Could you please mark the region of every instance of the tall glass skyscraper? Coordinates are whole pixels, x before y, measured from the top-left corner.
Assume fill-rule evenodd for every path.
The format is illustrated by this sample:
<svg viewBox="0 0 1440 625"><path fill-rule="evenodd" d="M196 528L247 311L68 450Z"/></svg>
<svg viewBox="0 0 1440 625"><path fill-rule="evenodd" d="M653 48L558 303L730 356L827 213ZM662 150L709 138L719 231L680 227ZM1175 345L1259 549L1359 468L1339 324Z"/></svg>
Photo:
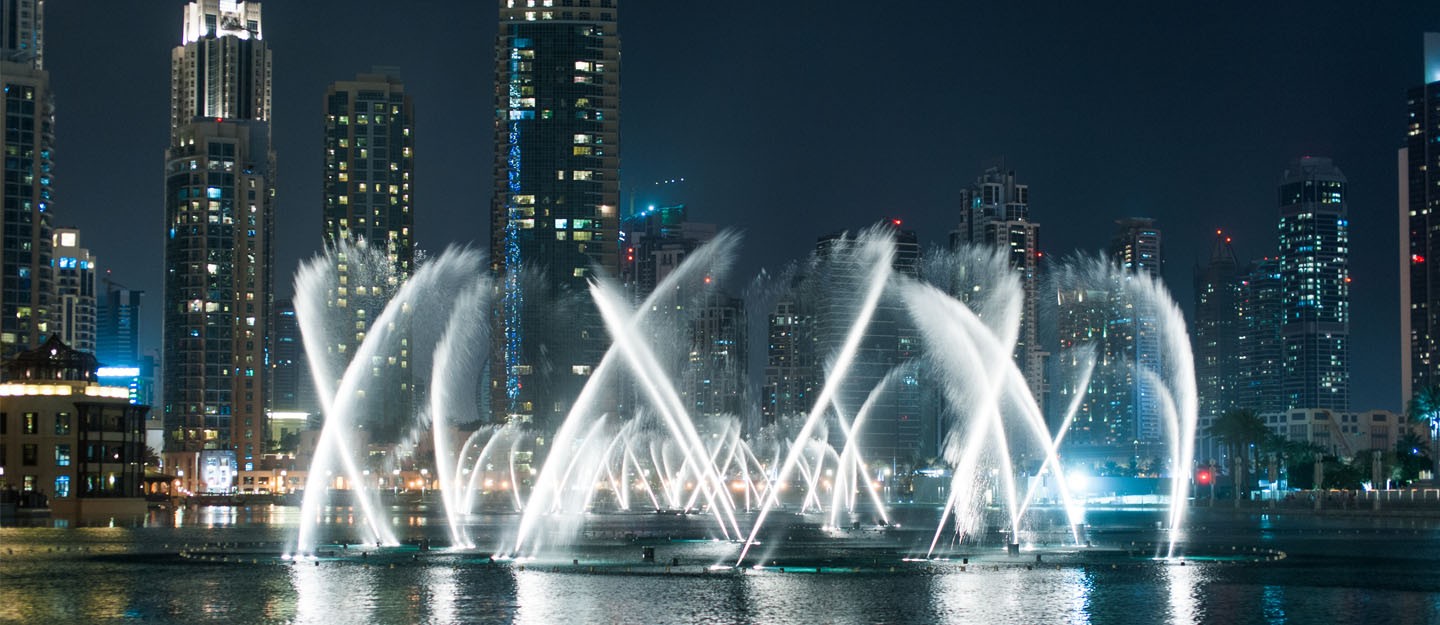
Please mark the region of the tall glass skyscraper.
<svg viewBox="0 0 1440 625"><path fill-rule="evenodd" d="M1281 263L1277 258L1269 257L1250 262L1241 275L1238 307L1239 323L1237 330L1239 387L1236 407L1254 410L1263 414L1280 412L1286 408L1283 381L1285 372L1284 341L1281 333L1282 317L1282 298Z"/></svg>
<svg viewBox="0 0 1440 625"><path fill-rule="evenodd" d="M1194 268L1195 319L1192 333L1199 406L1198 450L1197 457L1202 460L1218 458L1218 449L1208 431L1215 418L1239 407L1239 338L1241 318L1238 312L1241 298L1240 268L1229 236L1217 229L1208 264Z"/></svg>
<svg viewBox="0 0 1440 625"><path fill-rule="evenodd" d="M1349 242L1345 176L1328 158L1304 157L1293 161L1283 174L1279 187L1279 271L1281 290L1281 333L1283 344L1283 367L1282 390L1286 409L1301 408L1349 410Z"/></svg>
<svg viewBox="0 0 1440 625"><path fill-rule="evenodd" d="M0 235L5 253L0 256L0 359L7 359L38 345L54 330L54 297L52 249L52 201L54 130L54 105L48 75L43 66L43 0L0 0L0 92L0 122L5 126L0 136L0 201Z"/></svg>
<svg viewBox="0 0 1440 625"><path fill-rule="evenodd" d="M491 269L504 279L505 293L489 392L497 419L534 425L542 432L558 427L608 345L606 331L587 295L587 281L596 266L612 271L618 267L620 48L615 0L500 0L496 56L494 169L496 177L491 212Z"/></svg>
<svg viewBox="0 0 1440 625"><path fill-rule="evenodd" d="M1440 175L1440 33L1426 33L1424 40L1424 84L1410 89L1407 100L1407 141L1399 154L1400 242L1403 400L1408 401L1415 390L1440 385L1440 270L1433 270L1440 258Z"/></svg>
<svg viewBox="0 0 1440 625"><path fill-rule="evenodd" d="M204 451L233 451L235 469L253 466L264 451L269 369L268 348L273 300L273 215L275 196L275 157L271 142L271 54L263 39L259 3L227 0L195 0L185 7L181 43L172 53L172 135L165 166L164 399L165 452L167 464L186 473L186 489L201 489L199 458Z"/></svg>

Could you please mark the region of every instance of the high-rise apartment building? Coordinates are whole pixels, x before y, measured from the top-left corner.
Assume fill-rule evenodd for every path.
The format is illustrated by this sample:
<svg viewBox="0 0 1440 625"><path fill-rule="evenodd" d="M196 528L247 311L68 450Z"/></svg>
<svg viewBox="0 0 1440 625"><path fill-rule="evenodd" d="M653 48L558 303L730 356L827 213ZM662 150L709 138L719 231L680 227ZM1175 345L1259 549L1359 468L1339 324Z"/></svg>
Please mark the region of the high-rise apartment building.
<svg viewBox="0 0 1440 625"><path fill-rule="evenodd" d="M1229 236L1217 229L1208 263L1194 268L1195 315L1192 333L1199 407L1197 438L1197 457L1203 460L1217 458L1218 449L1208 432L1215 418L1239 407L1240 376L1239 356L1241 282L1238 262Z"/></svg>
<svg viewBox="0 0 1440 625"><path fill-rule="evenodd" d="M807 414L811 408L819 389L820 372L817 367L814 329L815 319L813 305L806 299L793 292L781 296L768 315L768 340L760 407L762 427L773 425L781 418Z"/></svg>
<svg viewBox="0 0 1440 625"><path fill-rule="evenodd" d="M679 378L679 392L693 416L741 415L746 394L748 366L746 361L747 325L744 300L717 292L710 292L697 307L695 318L690 324L689 348Z"/></svg>
<svg viewBox="0 0 1440 625"><path fill-rule="evenodd" d="M950 244L952 249L965 245L994 247L1008 251L1009 264L1019 273L1024 295L1019 338L1016 344L1015 357L1037 402L1045 396L1044 373L1045 352L1039 342L1037 302L1041 253L1039 249L1040 225L1030 219L1028 185L1018 184L1014 172L990 167L969 187L962 190L959 226L951 233Z"/></svg>
<svg viewBox="0 0 1440 625"><path fill-rule="evenodd" d="M1440 385L1440 270L1433 269L1440 260L1440 187L1440 33L1426 33L1424 37L1424 83L1409 90L1407 98L1407 133L1405 145L1399 152L1399 183L1402 356L1402 401L1408 401L1417 390Z"/></svg>
<svg viewBox="0 0 1440 625"><path fill-rule="evenodd" d="M0 202L0 247L6 251L0 258L0 359L13 357L21 351L38 346L53 329L52 203L54 132L54 104L47 71L43 67L43 0L0 0L0 121L4 128L0 138Z"/></svg>
<svg viewBox="0 0 1440 625"><path fill-rule="evenodd" d="M275 197L275 157L270 139L271 54L263 38L259 3L228 0L195 0L185 6L181 42L172 52L171 142L166 154L165 180L164 393L165 450L167 465L185 472L188 490L223 488L224 479L200 481L201 466L213 476L253 467L265 449L265 420L269 373L268 351L273 303L273 216Z"/></svg>
<svg viewBox="0 0 1440 625"><path fill-rule="evenodd" d="M615 0L565 3L530 0L500 0L496 47L494 197L491 208L491 268L505 283L490 393L494 415L507 421L528 424L543 432L557 428L608 346L607 332L588 296L587 282L593 267L616 268L620 159L620 47Z"/></svg>
<svg viewBox="0 0 1440 625"><path fill-rule="evenodd" d="M1284 408L1349 409L1349 233L1346 198L1346 177L1328 158L1306 157L1293 161L1283 174L1279 187L1279 249L1284 374L1283 378Z"/></svg>
<svg viewBox="0 0 1440 625"><path fill-rule="evenodd" d="M1164 433L1161 416L1159 378L1164 369L1160 322L1160 303L1149 298L1126 296L1119 320L1119 335L1125 338L1124 358L1136 372L1129 391L1132 395L1136 440L1146 444L1161 442ZM1162 233L1152 218L1127 218L1116 221L1117 231L1111 242L1111 261L1120 267L1126 280L1160 280L1163 266ZM1157 375L1147 375L1139 372L1149 372Z"/></svg>
<svg viewBox="0 0 1440 625"><path fill-rule="evenodd" d="M354 242L364 239L371 248L383 249L387 260L394 266L396 277L402 281L410 276L414 268L413 195L414 117L412 100L395 72L378 70L360 74L353 80L330 84L325 97L325 154L324 239L329 246L343 240ZM388 290L395 285L380 285Z"/></svg>
<svg viewBox="0 0 1440 625"><path fill-rule="evenodd" d="M1065 442L1070 458L1097 465L1107 462L1138 464L1153 461L1164 436L1160 404L1162 391L1158 377L1165 367L1157 303L1142 295L1129 281L1158 279L1163 262L1162 233L1152 218L1117 219L1117 229L1110 242L1108 261L1120 270L1077 281L1057 280L1056 302L1059 355L1056 361L1056 404L1050 408L1054 428L1079 392L1084 392ZM1086 388L1080 390L1078 372L1087 357L1095 360Z"/></svg>
<svg viewBox="0 0 1440 625"><path fill-rule="evenodd" d="M633 214L623 219L619 228L620 252L619 276L633 302L638 304L647 296L698 247L714 238L718 230L715 224L689 221L684 203L671 206L653 207Z"/></svg>
<svg viewBox="0 0 1440 625"><path fill-rule="evenodd" d="M96 332L97 317L96 276L95 260L87 249L80 246L80 230L73 228L54 228L52 236L52 251L54 263L55 309L53 330L66 344L79 351L94 353L97 349Z"/></svg>
<svg viewBox="0 0 1440 625"><path fill-rule="evenodd" d="M326 345L333 361L346 364L361 345L370 325L415 269L413 197L414 171L414 118L412 101L395 71L378 70L330 85L325 96L324 197L323 234L327 247L343 242L363 247L366 258L346 258L339 266L340 282L326 300L334 311L345 315L344 331L333 333ZM412 421L414 392L408 326L412 321L407 315L399 320L401 338L393 354L375 358L366 392L379 398L379 410L366 416L371 443L395 443L405 434L404 427ZM355 263L384 263L384 267L357 267Z"/></svg>
<svg viewBox="0 0 1440 625"><path fill-rule="evenodd" d="M1162 234L1153 218L1132 217L1116 220L1117 230L1111 241L1110 250L1111 260L1124 270L1159 278L1163 269Z"/></svg>
<svg viewBox="0 0 1440 625"><path fill-rule="evenodd" d="M1284 340L1281 332L1282 316L1282 286L1279 259L1268 257L1251 262L1241 273L1239 298L1236 312L1239 318L1237 328L1239 389L1236 400L1239 408L1255 410L1260 413L1273 413L1285 410L1286 402L1283 386L1285 368L1284 353Z"/></svg>
<svg viewBox="0 0 1440 625"><path fill-rule="evenodd" d="M876 307L834 401L846 422L853 421L874 389L880 389L877 402L865 420L859 446L865 461L896 467L905 466L936 454L933 421L923 410L923 393L916 367L921 350L919 329L898 298L884 298ZM815 272L805 276L799 296L814 302L813 342L803 346L816 351L805 360L819 364L817 381L823 386L832 373L823 366L837 358L862 304L856 294L863 293L873 268L863 264L856 235L841 231L817 239ZM913 279L919 276L920 248L915 230L904 230L900 219L885 219L874 230L892 236L895 247L892 270L895 275ZM843 429L837 424L829 430L832 445L839 449L844 445ZM801 414L810 412L812 404L800 405Z"/></svg>

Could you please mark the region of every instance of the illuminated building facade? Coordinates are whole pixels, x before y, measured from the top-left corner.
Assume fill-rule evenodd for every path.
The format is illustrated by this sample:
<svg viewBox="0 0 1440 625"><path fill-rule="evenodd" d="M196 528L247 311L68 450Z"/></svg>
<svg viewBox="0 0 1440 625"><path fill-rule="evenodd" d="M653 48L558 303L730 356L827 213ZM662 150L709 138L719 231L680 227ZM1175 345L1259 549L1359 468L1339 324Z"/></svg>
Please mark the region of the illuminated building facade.
<svg viewBox="0 0 1440 625"><path fill-rule="evenodd" d="M1203 460L1218 458L1218 447L1208 432L1215 418L1239 407L1240 373L1240 316L1241 282L1238 263L1230 237L1217 230L1210 257L1206 265L1194 269L1195 320L1192 331L1199 408L1197 438L1197 457Z"/></svg>
<svg viewBox="0 0 1440 625"><path fill-rule="evenodd" d="M777 301L768 315L768 341L761 401L761 426L774 425L779 418L808 414L819 388L819 374L815 360L817 350L814 345L814 311L805 298L787 294Z"/></svg>
<svg viewBox="0 0 1440 625"><path fill-rule="evenodd" d="M43 345L16 355L5 363L0 388L4 410L0 412L0 488L20 490L20 505L50 508L52 517L78 523L102 521L138 522L148 512L143 497L144 422L149 406L130 404L128 388L104 386L97 381L95 356L71 348L52 335Z"/></svg>
<svg viewBox="0 0 1440 625"><path fill-rule="evenodd" d="M0 91L0 122L5 126L0 138L0 203L0 247L6 251L0 258L0 358L7 358L40 344L52 330L53 298L51 235L53 204L54 103L48 74L43 65L43 0L0 0Z"/></svg>
<svg viewBox="0 0 1440 625"><path fill-rule="evenodd" d="M1045 396L1044 364L1047 353L1040 347L1037 311L1041 252L1039 248L1040 225L1030 219L1028 185L1018 184L1013 171L1003 171L999 168L989 168L970 186L961 190L960 220L957 229L951 233L950 245L953 250L965 245L984 246L1006 250L1011 267L1018 272L1024 293L1019 337L1015 349L1015 356L1032 394L1038 401Z"/></svg>
<svg viewBox="0 0 1440 625"><path fill-rule="evenodd" d="M1285 369L1284 354L1284 339L1281 333L1282 311L1280 264L1278 259L1271 257L1250 262L1241 275L1240 298L1236 309L1240 322L1237 328L1239 389L1237 399L1238 407L1269 413L1286 410L1283 383Z"/></svg>
<svg viewBox="0 0 1440 625"><path fill-rule="evenodd" d="M534 426L541 433L557 428L606 349L609 337L588 295L587 281L595 267L612 268L618 265L617 243L620 151L620 44L616 1L594 0L575 7L562 0L500 0L495 66L495 194L491 208L491 269L505 284L489 392L496 419Z"/></svg>
<svg viewBox="0 0 1440 625"><path fill-rule="evenodd" d="M1283 174L1279 187L1279 265L1281 304L1281 334L1283 342L1283 382L1284 409L1301 408L1349 410L1349 233L1346 198L1346 177L1328 158L1306 157L1293 161Z"/></svg>
<svg viewBox="0 0 1440 625"><path fill-rule="evenodd" d="M1440 385L1440 270L1433 270L1440 259L1440 33L1426 33L1424 37L1424 83L1409 90L1407 98L1407 135L1398 157L1399 183L1401 298L1402 362L1402 401L1408 401L1418 390Z"/></svg>
<svg viewBox="0 0 1440 625"><path fill-rule="evenodd" d="M96 337L97 323L96 271L95 262L88 249L80 247L80 230L72 228L55 228L52 235L52 253L54 261L55 310L54 319L54 330L65 343L80 351L94 353L97 347Z"/></svg>
<svg viewBox="0 0 1440 625"><path fill-rule="evenodd" d="M185 6L182 42L172 53L171 141L166 153L165 180L164 384L165 459L168 466L199 466L201 452L215 458L231 452L242 471L253 465L265 450L265 421L269 371L268 352L274 289L272 232L275 195L275 158L271 143L270 116L271 54L262 37L259 3L222 0L196 0ZM191 470L181 488L193 491L226 488L205 482Z"/></svg>
<svg viewBox="0 0 1440 625"><path fill-rule="evenodd" d="M859 344L852 364L834 400L846 423L854 419L874 388L883 389L867 416L860 448L865 461L897 469L935 455L935 420L924 412L922 384L916 366L920 353L919 329L902 303L895 298L881 299ZM798 297L815 302L813 341L798 347L817 350L800 361L823 364L838 356L861 304L859 294L865 292L872 267L862 266L854 233L842 232L822 236L816 241L816 271L804 277ZM874 228L893 237L895 248L892 269L895 276L919 278L920 248L915 231L903 229L900 219L885 219ZM830 429L831 444L841 450L845 444L842 428L837 425ZM809 413L814 403L796 406L801 414ZM816 368L821 388L828 372Z"/></svg>
<svg viewBox="0 0 1440 625"><path fill-rule="evenodd" d="M329 85L325 98L325 145L324 240L328 247L344 241L363 246L386 262L385 268L366 267L358 271L347 258L339 266L339 285L327 299L328 306L349 312L348 323L325 344L334 363L348 363L364 339L366 331L404 281L413 274L415 261L413 201L414 117L412 100L394 71L379 70ZM396 353L375 357L366 391L384 399L367 424L374 442L394 443L403 435L402 425L411 422L414 391L408 331L402 329ZM396 323L407 327L411 320L406 316Z"/></svg>

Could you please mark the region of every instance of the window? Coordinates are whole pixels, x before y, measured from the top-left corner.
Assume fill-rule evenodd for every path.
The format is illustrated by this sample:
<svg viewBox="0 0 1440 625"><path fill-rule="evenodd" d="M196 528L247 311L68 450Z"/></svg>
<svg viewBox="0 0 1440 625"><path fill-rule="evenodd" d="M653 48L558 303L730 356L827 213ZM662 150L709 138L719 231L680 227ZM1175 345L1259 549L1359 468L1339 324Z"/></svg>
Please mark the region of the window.
<svg viewBox="0 0 1440 625"><path fill-rule="evenodd" d="M34 444L24 444L22 447L22 465L27 466L36 466L38 463L38 445Z"/></svg>
<svg viewBox="0 0 1440 625"><path fill-rule="evenodd" d="M71 448L69 444L57 444L55 447L55 458L56 466L70 466L71 462Z"/></svg>
<svg viewBox="0 0 1440 625"><path fill-rule="evenodd" d="M61 412L56 414L55 421L55 435L69 435L71 428L71 415L67 412Z"/></svg>
<svg viewBox="0 0 1440 625"><path fill-rule="evenodd" d="M55 483L54 496L57 498L67 498L70 494L70 476L66 475L62 475L55 478Z"/></svg>
<svg viewBox="0 0 1440 625"><path fill-rule="evenodd" d="M32 412L28 412L23 414L23 434L38 434L38 413Z"/></svg>

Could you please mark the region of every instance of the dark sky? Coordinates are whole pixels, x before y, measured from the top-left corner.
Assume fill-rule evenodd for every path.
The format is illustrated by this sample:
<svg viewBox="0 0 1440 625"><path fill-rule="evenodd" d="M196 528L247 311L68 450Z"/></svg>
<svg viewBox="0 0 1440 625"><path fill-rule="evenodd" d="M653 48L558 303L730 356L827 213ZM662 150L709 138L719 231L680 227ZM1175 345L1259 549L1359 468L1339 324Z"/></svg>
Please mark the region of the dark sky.
<svg viewBox="0 0 1440 625"><path fill-rule="evenodd" d="M1274 253L1277 179L1289 159L1302 155L1331 156L1350 179L1353 293L1352 402L1356 408L1400 407L1396 151L1403 137L1405 90L1422 82L1422 32L1440 29L1440 2L1333 3L1265 0L1242 3L938 2L716 3L623 0L622 188L683 176L692 218L742 229L747 237L739 269L745 275L807 253L818 234L896 216L936 243L955 225L958 189L1001 158L1031 190L1031 217L1042 224L1042 245L1049 256L1104 247L1119 216L1158 217L1166 238L1166 281L1188 313L1192 305L1191 268L1207 257L1213 229L1232 231L1241 260ZM475 0L362 3L321 0L270 0L264 3L264 34L274 54L274 133L280 168L277 276L286 294L297 261L318 251L320 237L322 98L326 85L377 65L398 66L416 103L416 232L421 247L437 252L450 243L485 245L491 183L494 3ZM57 97L56 223L81 227L85 243L120 283L148 291L144 345L158 348L163 240L162 167L168 132L169 54L179 40L183 1L110 2L69 0L47 4L46 61Z"/></svg>

